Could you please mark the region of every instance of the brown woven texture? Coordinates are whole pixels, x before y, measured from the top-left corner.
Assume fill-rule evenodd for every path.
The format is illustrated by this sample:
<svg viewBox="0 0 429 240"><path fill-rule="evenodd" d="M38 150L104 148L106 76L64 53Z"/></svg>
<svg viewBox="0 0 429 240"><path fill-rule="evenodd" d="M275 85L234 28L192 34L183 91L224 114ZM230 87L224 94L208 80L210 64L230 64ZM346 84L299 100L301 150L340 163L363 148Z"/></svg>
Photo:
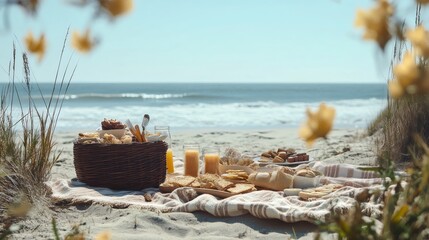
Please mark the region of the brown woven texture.
<svg viewBox="0 0 429 240"><path fill-rule="evenodd" d="M74 143L73 154L74 152L74 164L77 177L80 181L92 186L123 190L138 190L153 187L158 187L165 180L166 174L166 152L168 145L161 140L156 142L152 142L125 144L86 144Z"/></svg>

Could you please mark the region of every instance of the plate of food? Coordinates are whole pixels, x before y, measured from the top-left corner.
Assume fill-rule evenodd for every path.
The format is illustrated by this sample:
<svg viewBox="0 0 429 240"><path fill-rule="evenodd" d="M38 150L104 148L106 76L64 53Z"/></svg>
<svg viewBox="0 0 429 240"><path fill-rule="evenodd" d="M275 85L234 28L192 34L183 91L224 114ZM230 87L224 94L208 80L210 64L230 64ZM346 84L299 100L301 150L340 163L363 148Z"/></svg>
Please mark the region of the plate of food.
<svg viewBox="0 0 429 240"><path fill-rule="evenodd" d="M309 160L305 161L287 162L276 162L264 160L261 160L261 157L257 157L253 160L258 163L259 163L260 166L264 166L266 165L273 164L281 166L291 166L289 167L297 166L303 164L307 164L313 161L312 157L311 159L310 157Z"/></svg>
<svg viewBox="0 0 429 240"><path fill-rule="evenodd" d="M274 150L270 150L263 153L260 156L253 159L255 161L262 165L274 164L282 166L297 166L297 165L310 163L312 160L308 154L306 153L297 153L294 149L288 148L290 149L284 149L280 148L276 151Z"/></svg>

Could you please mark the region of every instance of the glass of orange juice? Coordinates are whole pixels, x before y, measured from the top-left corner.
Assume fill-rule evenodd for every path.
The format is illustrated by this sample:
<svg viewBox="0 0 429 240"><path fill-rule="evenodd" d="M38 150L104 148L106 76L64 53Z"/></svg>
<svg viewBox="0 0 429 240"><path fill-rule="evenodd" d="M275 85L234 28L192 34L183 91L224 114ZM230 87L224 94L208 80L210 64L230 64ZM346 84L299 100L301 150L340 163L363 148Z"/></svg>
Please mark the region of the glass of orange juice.
<svg viewBox="0 0 429 240"><path fill-rule="evenodd" d="M218 174L219 172L220 151L219 147L211 146L206 146L208 147L204 147L202 151L204 157L205 169L205 173Z"/></svg>
<svg viewBox="0 0 429 240"><path fill-rule="evenodd" d="M164 141L168 144L168 148L166 154L166 163L167 173L169 174L174 173L173 150L172 152L171 140L170 127L168 126L155 126L154 128L154 132L157 133L161 134L161 136L167 136L165 140Z"/></svg>
<svg viewBox="0 0 429 240"><path fill-rule="evenodd" d="M199 156L200 154L199 149L199 145L195 143L190 143L192 144L185 144L184 147L184 175L196 177L198 177L199 173Z"/></svg>

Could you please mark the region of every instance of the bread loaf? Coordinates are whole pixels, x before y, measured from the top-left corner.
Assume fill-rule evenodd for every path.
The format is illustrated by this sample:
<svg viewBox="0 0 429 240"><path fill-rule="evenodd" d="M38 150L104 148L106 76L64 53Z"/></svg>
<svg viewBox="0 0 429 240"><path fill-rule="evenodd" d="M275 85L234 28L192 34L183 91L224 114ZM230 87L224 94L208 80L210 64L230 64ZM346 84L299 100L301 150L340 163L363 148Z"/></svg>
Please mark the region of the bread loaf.
<svg viewBox="0 0 429 240"><path fill-rule="evenodd" d="M286 188L292 188L293 186L293 175L284 172L283 169L279 169L272 172L255 172L249 175L248 180L250 182L257 186L272 190L281 191L285 189Z"/></svg>

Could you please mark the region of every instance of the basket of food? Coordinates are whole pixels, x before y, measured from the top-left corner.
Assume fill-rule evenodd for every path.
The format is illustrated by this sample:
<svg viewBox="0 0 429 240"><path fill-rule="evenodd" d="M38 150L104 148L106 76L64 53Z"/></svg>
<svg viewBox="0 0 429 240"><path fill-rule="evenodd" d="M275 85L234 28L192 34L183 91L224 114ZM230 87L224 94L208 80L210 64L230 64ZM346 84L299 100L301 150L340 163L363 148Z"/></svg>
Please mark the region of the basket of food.
<svg viewBox="0 0 429 240"><path fill-rule="evenodd" d="M77 177L80 181L92 186L124 190L138 190L146 188L157 187L165 180L166 174L166 153L168 146L164 141L156 140L151 142L145 141L144 134L136 132L136 127L128 127L117 121L111 120L104 120L111 122L115 128L107 129L103 126L103 130L92 133L80 133L78 138L74 143L73 151L74 157L74 164ZM119 133L118 129L124 129L123 133Z"/></svg>

